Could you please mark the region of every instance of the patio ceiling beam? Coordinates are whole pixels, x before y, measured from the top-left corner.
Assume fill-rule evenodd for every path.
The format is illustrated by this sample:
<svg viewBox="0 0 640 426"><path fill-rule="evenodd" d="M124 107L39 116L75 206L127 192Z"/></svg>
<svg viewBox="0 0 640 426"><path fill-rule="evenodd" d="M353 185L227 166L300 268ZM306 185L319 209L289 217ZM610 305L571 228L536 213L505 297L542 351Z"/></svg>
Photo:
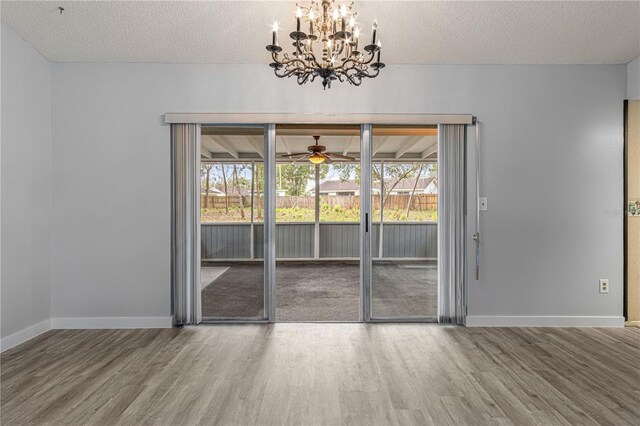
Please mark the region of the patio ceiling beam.
<svg viewBox="0 0 640 426"><path fill-rule="evenodd" d="M208 139L230 154L233 158L239 158L239 154L237 150L233 148L233 147L228 141L224 140L222 136L216 135L206 135L202 136Z"/></svg>
<svg viewBox="0 0 640 426"><path fill-rule="evenodd" d="M384 137L379 137L375 139L374 140L375 143L373 145L372 157L379 152L388 141L389 141L390 137L388 136L382 136Z"/></svg>
<svg viewBox="0 0 640 426"><path fill-rule="evenodd" d="M435 141L432 145L421 153L421 158L426 158L433 154L433 153L437 152L437 141Z"/></svg>
<svg viewBox="0 0 640 426"><path fill-rule="evenodd" d="M399 158L403 156L406 152L415 147L423 138L422 136L412 136L407 139L407 140L402 146L395 154L395 158Z"/></svg>
<svg viewBox="0 0 640 426"><path fill-rule="evenodd" d="M213 159L213 153L203 146L201 146L201 156L202 158Z"/></svg>
<svg viewBox="0 0 640 426"><path fill-rule="evenodd" d="M264 158L264 146L261 138L260 141L257 141L253 138L246 136L244 136L245 138L255 150L261 158Z"/></svg>
<svg viewBox="0 0 640 426"><path fill-rule="evenodd" d="M291 147L286 137L284 136L280 136L280 139L287 154L290 155L292 152Z"/></svg>
<svg viewBox="0 0 640 426"><path fill-rule="evenodd" d="M352 137L349 137L347 142L345 145L342 155L347 156L351 146L356 138L355 136L350 136Z"/></svg>

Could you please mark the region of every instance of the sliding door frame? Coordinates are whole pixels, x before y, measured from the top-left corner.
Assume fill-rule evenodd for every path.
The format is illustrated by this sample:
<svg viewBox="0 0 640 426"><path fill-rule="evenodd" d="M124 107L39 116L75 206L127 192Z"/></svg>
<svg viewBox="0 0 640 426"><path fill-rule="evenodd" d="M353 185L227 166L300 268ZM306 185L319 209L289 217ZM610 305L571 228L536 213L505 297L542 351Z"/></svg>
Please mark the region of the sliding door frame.
<svg viewBox="0 0 640 426"><path fill-rule="evenodd" d="M371 290L372 258L371 249L372 213L371 191L372 141L372 124L362 124L360 132L360 210L361 214L360 227L360 289L361 311L360 318L361 322L371 322Z"/></svg>
<svg viewBox="0 0 640 426"><path fill-rule="evenodd" d="M263 278L263 317L203 317L200 323L209 324L216 324L233 323L237 324L266 323L275 322L275 186L275 161L270 161L271 156L275 157L275 124L229 123L203 123L198 127L200 132L203 126L226 127L263 128L264 142L263 148L264 152L263 164L264 174L264 205ZM251 218L251 250L253 253L254 223L254 199L255 171L257 166L255 160L251 160L252 168L252 195ZM198 227L201 226L199 213L198 215ZM222 160L227 163L230 160Z"/></svg>
<svg viewBox="0 0 640 426"><path fill-rule="evenodd" d="M371 283L372 263L371 242L372 219L371 192L372 141L372 125L403 125L430 126L440 124L473 124L473 116L468 114L281 114L190 113L167 113L164 117L166 124L200 124L199 129L203 126L225 126L260 127L264 129L264 175L265 183L264 250L264 318L204 318L202 323L276 323L276 285L275 281L276 261L275 232L276 218L276 178L275 174L276 124L337 124L360 125L360 145L361 187L360 208L361 215L360 226L360 321L365 323L386 322L402 323L407 322L438 322L430 318L376 318L371 315Z"/></svg>

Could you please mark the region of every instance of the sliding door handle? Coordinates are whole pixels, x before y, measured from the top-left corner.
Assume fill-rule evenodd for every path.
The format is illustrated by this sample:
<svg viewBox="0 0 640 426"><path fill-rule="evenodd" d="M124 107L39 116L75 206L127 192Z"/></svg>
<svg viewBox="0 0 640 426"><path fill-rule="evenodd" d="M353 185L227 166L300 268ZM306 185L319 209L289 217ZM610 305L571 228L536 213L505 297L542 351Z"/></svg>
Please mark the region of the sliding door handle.
<svg viewBox="0 0 640 426"><path fill-rule="evenodd" d="M367 213L365 213L365 232L368 233L369 231L369 214Z"/></svg>

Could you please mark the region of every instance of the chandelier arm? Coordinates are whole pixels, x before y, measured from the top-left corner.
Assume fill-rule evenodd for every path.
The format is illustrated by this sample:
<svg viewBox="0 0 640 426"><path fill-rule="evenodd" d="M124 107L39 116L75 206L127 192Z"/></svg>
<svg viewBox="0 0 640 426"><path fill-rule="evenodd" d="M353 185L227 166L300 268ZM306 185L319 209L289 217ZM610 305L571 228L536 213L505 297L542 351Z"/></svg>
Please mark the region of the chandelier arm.
<svg viewBox="0 0 640 426"><path fill-rule="evenodd" d="M321 67L314 53L310 51L308 54L311 58L310 62L312 62L312 65L317 68L319 68Z"/></svg>
<svg viewBox="0 0 640 426"><path fill-rule="evenodd" d="M374 78L378 76L380 72L380 69L377 69L375 73L371 74L367 72L363 72L362 75L363 76L369 78Z"/></svg>
<svg viewBox="0 0 640 426"><path fill-rule="evenodd" d="M343 67L348 63L353 63L355 66L368 64L373 59L373 55L369 60L368 62L364 62L357 58L351 58L353 57L345 58L343 61L342 65Z"/></svg>
<svg viewBox="0 0 640 426"><path fill-rule="evenodd" d="M297 67L292 69L288 70L285 70L282 74L278 74L278 70L274 70L276 76L280 78L287 78L294 74L294 73L298 71Z"/></svg>
<svg viewBox="0 0 640 426"><path fill-rule="evenodd" d="M370 52L369 54L370 56L368 60L366 61L360 62L363 64L361 65L366 65L372 62L375 57L375 52Z"/></svg>
<svg viewBox="0 0 640 426"><path fill-rule="evenodd" d="M356 80L351 76L347 73L344 73L345 77L348 79L349 83L354 85L359 87L362 82L362 78L359 75L358 73L356 76L357 80Z"/></svg>
<svg viewBox="0 0 640 426"><path fill-rule="evenodd" d="M344 69L340 69L336 74L337 77L340 82L345 82L345 78L350 84L354 84L353 78L349 75L349 69L345 70Z"/></svg>
<svg viewBox="0 0 640 426"><path fill-rule="evenodd" d="M365 69L354 69L353 75L350 77L354 78L354 77L361 81L363 77L369 77L373 78L374 76L368 73L369 72Z"/></svg>
<svg viewBox="0 0 640 426"><path fill-rule="evenodd" d="M304 67L306 67L306 65L303 60L297 59L290 59L284 60L284 59L278 62L278 63L282 65L287 66L295 64L300 64Z"/></svg>
<svg viewBox="0 0 640 426"><path fill-rule="evenodd" d="M300 44L298 41L296 44L296 49L299 55L300 56L304 56L311 57L312 59L313 65L317 67L320 67L319 63L318 63L314 53L309 50L307 53L303 53L301 49L300 48ZM309 64L305 64L306 69L307 68L313 69L307 65Z"/></svg>
<svg viewBox="0 0 640 426"><path fill-rule="evenodd" d="M305 75L299 75L297 78L297 83L300 85L305 84L309 78L310 74L308 73L303 74Z"/></svg>
<svg viewBox="0 0 640 426"><path fill-rule="evenodd" d="M308 61L302 61L303 64L305 69L312 69L314 68L310 67L308 63L306 63L310 60L307 58L311 57L313 59L314 65L317 65L317 60L316 62L315 56L312 52L308 51L305 54L300 47L300 43L298 41L296 44L296 49L298 53L298 58L302 57L306 57Z"/></svg>

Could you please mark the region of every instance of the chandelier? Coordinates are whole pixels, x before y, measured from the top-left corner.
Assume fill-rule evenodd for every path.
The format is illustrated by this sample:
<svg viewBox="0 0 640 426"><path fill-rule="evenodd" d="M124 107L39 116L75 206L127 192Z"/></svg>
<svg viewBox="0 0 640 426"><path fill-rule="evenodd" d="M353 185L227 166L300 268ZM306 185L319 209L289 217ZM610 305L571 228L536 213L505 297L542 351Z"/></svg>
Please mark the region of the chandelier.
<svg viewBox="0 0 640 426"><path fill-rule="evenodd" d="M313 81L317 78L321 78L324 89L331 86L331 82L335 80L342 82L346 81L358 87L365 78L376 78L385 64L380 61L381 43L376 39L377 21L373 20L371 43L363 46L364 53L359 50L361 32L356 25L356 14L353 10L353 3L337 6L335 0L323 0L319 3L313 0L308 8L297 5L296 18L296 31L290 32L290 37L293 41L293 53L281 53L283 49L278 43L278 33L279 25L277 21L272 24L272 43L265 48L272 54L273 62L269 64L274 70L275 75L280 78L295 77L300 85ZM301 30L303 15L305 21L304 28L308 28L308 34Z"/></svg>

